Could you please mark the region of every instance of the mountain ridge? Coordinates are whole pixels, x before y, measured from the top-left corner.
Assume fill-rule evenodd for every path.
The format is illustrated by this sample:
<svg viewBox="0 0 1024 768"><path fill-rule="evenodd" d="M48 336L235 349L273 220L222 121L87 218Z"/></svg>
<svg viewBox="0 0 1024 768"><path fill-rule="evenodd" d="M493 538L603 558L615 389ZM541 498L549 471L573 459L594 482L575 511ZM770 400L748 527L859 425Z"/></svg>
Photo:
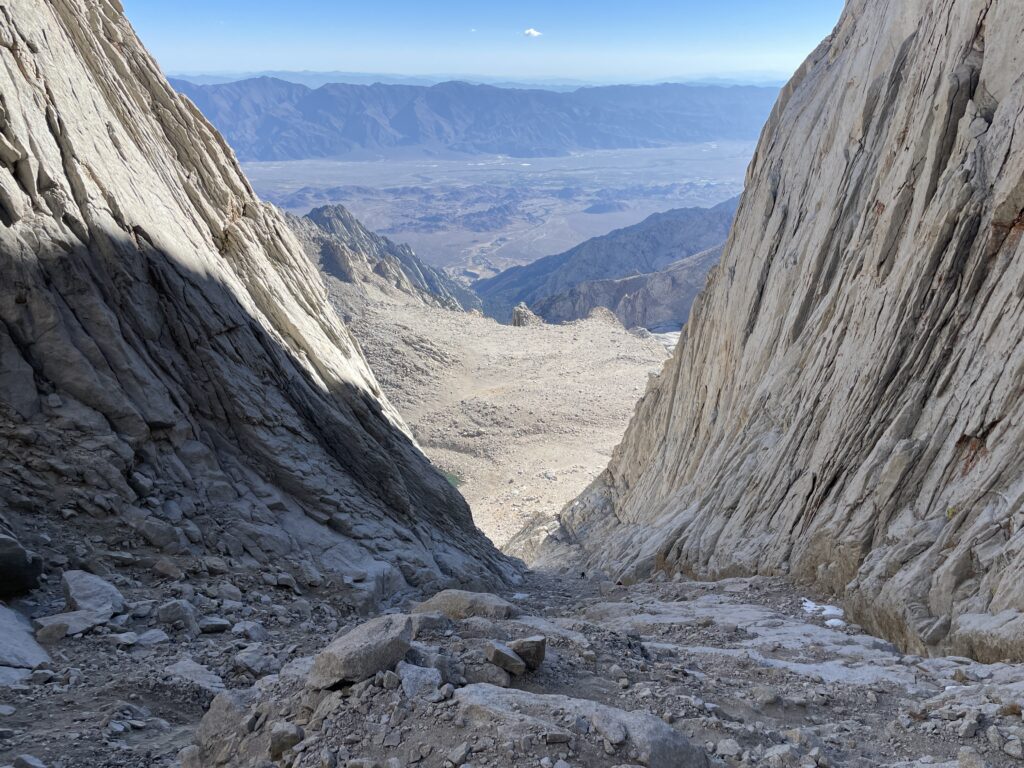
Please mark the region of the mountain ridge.
<svg viewBox="0 0 1024 768"><path fill-rule="evenodd" d="M177 79L171 83L194 102L228 140L241 160L288 160L388 152L412 148L430 153L501 154L517 157L557 156L582 150L640 148L709 141L756 138L778 93L776 88L752 86L696 86L673 84L650 86L594 86L563 93L538 89L512 89L454 81L428 86L380 84L366 85L328 84L315 88L267 77L233 83L201 86Z"/></svg>
<svg viewBox="0 0 1024 768"><path fill-rule="evenodd" d="M658 272L675 262L721 245L727 237L739 199L733 198L710 208L681 208L651 215L641 222L586 241L562 253L542 258L525 265L513 267L492 277L476 281L472 286L483 302L486 312L500 320L507 320L514 306L523 301L535 310L545 301L553 321L570 319L568 311L556 309L555 303L576 304L576 300L564 296L583 283L620 279Z"/></svg>

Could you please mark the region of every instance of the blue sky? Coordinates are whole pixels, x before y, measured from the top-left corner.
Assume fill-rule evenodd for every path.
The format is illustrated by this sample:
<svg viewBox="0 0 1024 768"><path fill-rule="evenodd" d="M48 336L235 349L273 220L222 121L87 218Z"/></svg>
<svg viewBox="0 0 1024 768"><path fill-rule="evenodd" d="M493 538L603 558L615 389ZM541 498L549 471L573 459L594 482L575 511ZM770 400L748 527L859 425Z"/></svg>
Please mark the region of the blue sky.
<svg viewBox="0 0 1024 768"><path fill-rule="evenodd" d="M122 0L128 15L141 37L167 72L234 72L268 70L332 70L418 75L453 73L522 78L569 78L623 81L704 76L789 75L834 26L842 9L843 0L516 0L434 0L288 0Z"/></svg>

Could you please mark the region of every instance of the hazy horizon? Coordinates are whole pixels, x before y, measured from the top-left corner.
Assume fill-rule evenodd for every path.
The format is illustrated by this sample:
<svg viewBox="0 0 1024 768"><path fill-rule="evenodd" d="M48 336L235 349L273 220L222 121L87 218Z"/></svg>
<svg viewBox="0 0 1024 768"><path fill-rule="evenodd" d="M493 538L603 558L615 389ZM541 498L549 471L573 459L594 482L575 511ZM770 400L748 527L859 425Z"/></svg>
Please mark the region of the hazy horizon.
<svg viewBox="0 0 1024 768"><path fill-rule="evenodd" d="M695 1L640 0L626 7L610 0L569 0L556 6L536 0L486 6L459 0L437 7L405 0L384 4L340 5L319 0L296 0L286 6L254 6L245 0L181 0L173 5L142 0L123 0L129 19L167 74L229 77L266 72L327 73L432 81L455 79L536 83L589 84L722 81L757 85L783 83L822 39L832 31L843 6L842 0L783 0L769 5L753 0L722 0L712 7Z"/></svg>

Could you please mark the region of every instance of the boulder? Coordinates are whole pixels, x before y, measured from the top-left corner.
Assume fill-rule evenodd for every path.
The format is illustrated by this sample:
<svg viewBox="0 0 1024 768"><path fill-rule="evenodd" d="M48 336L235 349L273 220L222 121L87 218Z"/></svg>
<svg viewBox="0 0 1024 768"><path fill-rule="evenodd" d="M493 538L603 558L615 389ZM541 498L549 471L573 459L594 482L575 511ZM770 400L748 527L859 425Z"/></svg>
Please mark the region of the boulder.
<svg viewBox="0 0 1024 768"><path fill-rule="evenodd" d="M537 635L526 638L510 641L507 646L520 657L525 663L528 670L533 671L537 670L543 662L546 652L546 637L542 635Z"/></svg>
<svg viewBox="0 0 1024 768"><path fill-rule="evenodd" d="M397 672L404 694L411 699L426 696L435 692L442 685L442 676L440 671L434 668L420 667L403 661L398 663Z"/></svg>
<svg viewBox="0 0 1024 768"><path fill-rule="evenodd" d="M309 687L319 689L330 688L343 683L357 683L374 676L377 672L394 668L404 657L409 650L412 633L412 622L409 616L402 614L381 616L364 623L338 637L316 656L307 681Z"/></svg>
<svg viewBox="0 0 1024 768"><path fill-rule="evenodd" d="M62 587L68 611L88 611L101 612L109 610L113 615L124 612L126 603L124 597L114 585L97 575L81 570L69 570L62 575Z"/></svg>
<svg viewBox="0 0 1024 768"><path fill-rule="evenodd" d="M58 614L34 619L35 626L40 630L51 630L45 635L54 639L61 639L56 636L58 629L49 629L58 625L65 626L64 635L71 636L87 632L96 627L105 624L111 619L113 614L109 609L96 611L92 610L81 610Z"/></svg>
<svg viewBox="0 0 1024 768"><path fill-rule="evenodd" d="M29 622L20 615L3 605L0 605L0 666L24 669L31 669L50 660L49 656L33 636Z"/></svg>
<svg viewBox="0 0 1024 768"><path fill-rule="evenodd" d="M487 646L485 650L488 661L513 675L519 676L525 673L527 668L526 663L513 651L508 646L492 640Z"/></svg>
<svg viewBox="0 0 1024 768"><path fill-rule="evenodd" d="M206 692L215 694L225 690L224 681L216 674L203 665L196 662L190 658L186 657L165 668L164 672L173 677L195 685Z"/></svg>
<svg viewBox="0 0 1024 768"><path fill-rule="evenodd" d="M511 689L504 689L485 684L474 684L456 691L454 697L469 720L478 727L491 729L498 728L509 733L534 727L539 723L547 723L553 734L563 733L565 719L581 718L592 723L599 732L616 732L625 736L621 743L628 742L630 749L636 753L638 761L649 768L704 768L710 764L703 748L690 742L687 737L667 724L660 718L644 712L629 712L588 700L556 695L544 695Z"/></svg>
<svg viewBox="0 0 1024 768"><path fill-rule="evenodd" d="M167 625L173 625L180 622L189 634L196 635L200 633L198 614L194 606L185 600L181 599L175 599L162 604L157 610L157 618L160 623Z"/></svg>
<svg viewBox="0 0 1024 768"><path fill-rule="evenodd" d="M458 620L473 617L482 617L492 619L508 619L517 616L520 612L517 606L491 593L481 593L450 589L438 593L426 601L419 604L413 609L414 613L440 613L452 619Z"/></svg>

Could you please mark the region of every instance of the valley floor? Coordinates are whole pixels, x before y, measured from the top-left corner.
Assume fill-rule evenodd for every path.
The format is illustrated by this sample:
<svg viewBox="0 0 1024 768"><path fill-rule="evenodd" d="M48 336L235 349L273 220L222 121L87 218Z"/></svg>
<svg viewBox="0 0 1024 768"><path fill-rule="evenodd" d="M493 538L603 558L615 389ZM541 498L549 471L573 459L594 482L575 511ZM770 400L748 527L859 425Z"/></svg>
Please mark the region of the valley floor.
<svg viewBox="0 0 1024 768"><path fill-rule="evenodd" d="M666 348L653 337L640 338L626 331L609 313L567 325L512 327L475 315L426 307L380 303L367 305L350 323L385 393L409 424L425 453L455 482L472 507L477 525L501 548L535 516L553 517L603 470L622 435L650 375L659 371L667 356Z"/></svg>

